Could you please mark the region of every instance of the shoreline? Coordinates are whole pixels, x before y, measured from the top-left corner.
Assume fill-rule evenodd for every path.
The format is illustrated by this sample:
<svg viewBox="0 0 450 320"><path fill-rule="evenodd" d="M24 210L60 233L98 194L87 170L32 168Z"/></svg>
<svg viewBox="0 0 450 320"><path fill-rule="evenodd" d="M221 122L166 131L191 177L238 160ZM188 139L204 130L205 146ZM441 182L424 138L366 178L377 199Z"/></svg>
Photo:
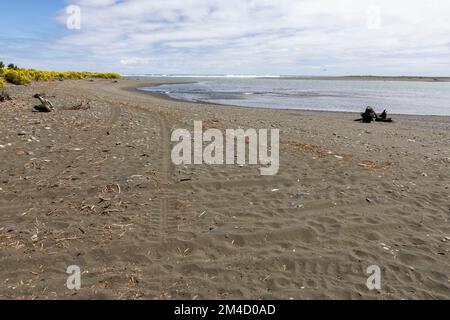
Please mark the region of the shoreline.
<svg viewBox="0 0 450 320"><path fill-rule="evenodd" d="M373 81L390 82L388 81L397 82L402 82L406 81L415 82L450 82L450 77L432 77L410 76L291 76L284 76L279 78L265 77L260 78L263 79L269 79L292 80L316 80L321 81L325 80L348 81Z"/></svg>
<svg viewBox="0 0 450 320"><path fill-rule="evenodd" d="M123 75L124 79L134 79L145 78L158 80L161 79L172 79L176 78L183 79L212 79L216 78L221 79L229 79L238 78L247 79L263 79L286 80L309 80L326 81L330 80L343 81L371 81L390 82L388 81L397 82L442 82L450 82L450 77L440 77L418 76L283 76L256 76L248 77L244 76L240 77L239 76L233 77L219 76L215 77L208 75L200 76L202 75L196 75L195 77L183 76L170 77L170 76L165 77L149 76L143 76Z"/></svg>
<svg viewBox="0 0 450 320"><path fill-rule="evenodd" d="M360 112L352 111L340 111L326 110L304 109L275 108L271 107L259 107L243 106L231 104L225 104L212 102L202 101L192 101L174 98L167 94L163 93L150 92L140 89L147 87L157 87L163 85L171 85L182 84L197 83L194 81L173 81L169 80L162 82L156 82L148 84L145 81L145 79L132 79L135 81L143 81L142 85L135 85L125 89L130 92L136 92L142 94L153 96L157 98L162 99L169 101L191 104L202 104L206 105L227 107L264 110L265 109L274 111L279 110L286 111L290 111L324 113L351 114L359 117L360 113L364 111L365 107L363 105ZM441 117L450 118L450 115L433 115L407 114L389 113L389 115L397 117L430 117L439 118Z"/></svg>

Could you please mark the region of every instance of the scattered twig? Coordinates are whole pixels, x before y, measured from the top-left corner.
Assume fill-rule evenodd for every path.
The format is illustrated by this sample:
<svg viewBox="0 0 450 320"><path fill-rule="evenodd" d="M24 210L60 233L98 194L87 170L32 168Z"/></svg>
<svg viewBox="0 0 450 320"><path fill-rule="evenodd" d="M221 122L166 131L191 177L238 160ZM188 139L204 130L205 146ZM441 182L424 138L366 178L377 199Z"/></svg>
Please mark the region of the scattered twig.
<svg viewBox="0 0 450 320"><path fill-rule="evenodd" d="M82 238L80 237L67 237L69 238L65 238L57 239L56 242L69 241L74 240L78 240Z"/></svg>

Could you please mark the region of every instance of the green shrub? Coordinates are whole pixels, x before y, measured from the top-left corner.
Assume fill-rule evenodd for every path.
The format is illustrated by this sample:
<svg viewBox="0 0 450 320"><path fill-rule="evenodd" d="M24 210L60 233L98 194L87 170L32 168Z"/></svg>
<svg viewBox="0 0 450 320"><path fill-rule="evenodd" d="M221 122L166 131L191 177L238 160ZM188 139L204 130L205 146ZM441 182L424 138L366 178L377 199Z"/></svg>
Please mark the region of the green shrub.
<svg viewBox="0 0 450 320"><path fill-rule="evenodd" d="M1 77L0 79L0 88L4 87L5 86L5 82Z"/></svg>
<svg viewBox="0 0 450 320"><path fill-rule="evenodd" d="M4 74L3 76L7 82L18 85L23 85L30 84L32 80L28 72L24 70L7 70Z"/></svg>
<svg viewBox="0 0 450 320"><path fill-rule="evenodd" d="M52 79L51 75L47 72L32 70L27 70L27 72L30 78L34 81L48 81L52 80Z"/></svg>
<svg viewBox="0 0 450 320"><path fill-rule="evenodd" d="M4 61L0 61L0 69L3 69L5 66L3 62Z"/></svg>
<svg viewBox="0 0 450 320"><path fill-rule="evenodd" d="M94 78L109 79L120 79L120 75L115 73L92 73L90 76Z"/></svg>
<svg viewBox="0 0 450 320"><path fill-rule="evenodd" d="M91 78L112 79L120 79L121 75L114 73L103 73L81 72L64 72L46 71L42 71L31 69L13 69L17 67L11 64L9 69L0 69L0 76L3 76L7 82L20 85L32 83L30 82L35 81L48 81L69 79L72 80L79 80L91 77Z"/></svg>

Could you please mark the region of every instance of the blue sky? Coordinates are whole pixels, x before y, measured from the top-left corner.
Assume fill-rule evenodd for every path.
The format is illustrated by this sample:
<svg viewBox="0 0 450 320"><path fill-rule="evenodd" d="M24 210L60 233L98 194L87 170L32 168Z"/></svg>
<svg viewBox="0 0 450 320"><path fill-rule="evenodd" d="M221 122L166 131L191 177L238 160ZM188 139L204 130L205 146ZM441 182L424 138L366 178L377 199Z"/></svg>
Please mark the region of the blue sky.
<svg viewBox="0 0 450 320"><path fill-rule="evenodd" d="M2 1L2 21L1 23L2 27L0 30L2 37L9 34L15 36L21 36L34 33L37 29L50 31L54 31L59 27L54 18L56 10L60 10L63 3L62 1L42 1L42 4L32 0L22 0L20 1Z"/></svg>
<svg viewBox="0 0 450 320"><path fill-rule="evenodd" d="M339 0L95 0L53 0L39 1L25 0L5 1L1 3L3 11L0 32L0 59L7 63L13 62L25 67L54 70L116 71L125 74L164 73L190 74L323 75L411 75L450 76L450 3L446 0ZM67 21L74 21L65 9L69 4L80 8L80 29L68 29Z"/></svg>

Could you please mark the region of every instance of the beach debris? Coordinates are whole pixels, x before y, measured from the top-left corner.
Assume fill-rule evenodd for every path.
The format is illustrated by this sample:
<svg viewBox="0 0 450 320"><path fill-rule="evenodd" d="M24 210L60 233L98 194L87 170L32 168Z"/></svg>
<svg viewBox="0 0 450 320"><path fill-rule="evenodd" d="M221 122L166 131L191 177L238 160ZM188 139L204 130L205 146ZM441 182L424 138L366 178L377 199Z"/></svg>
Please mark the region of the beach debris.
<svg viewBox="0 0 450 320"><path fill-rule="evenodd" d="M20 148L16 148L15 154L18 156L22 156L26 154L26 151L24 149Z"/></svg>
<svg viewBox="0 0 450 320"><path fill-rule="evenodd" d="M82 102L76 105L72 106L65 107L62 109L67 110L87 110L91 108L90 103L92 102L88 101L82 101Z"/></svg>
<svg viewBox="0 0 450 320"><path fill-rule="evenodd" d="M0 231L5 231L3 232L10 233L16 231L16 227L12 226L6 226L1 228L0 227Z"/></svg>
<svg viewBox="0 0 450 320"><path fill-rule="evenodd" d="M299 198L304 197L310 194L306 192L297 192L295 195L295 197Z"/></svg>
<svg viewBox="0 0 450 320"><path fill-rule="evenodd" d="M361 113L361 119L354 120L357 121L361 121L364 123L370 123L377 118L377 115L372 107L368 106L365 111L366 112Z"/></svg>
<svg viewBox="0 0 450 320"><path fill-rule="evenodd" d="M383 122L393 122L393 120L392 119L387 117L387 111L385 110L379 115L377 115L377 114L372 107L368 106L365 111L366 112L361 113L361 117L360 119L356 119L355 121L359 121L365 123L371 123L372 121Z"/></svg>
<svg viewBox="0 0 450 320"><path fill-rule="evenodd" d="M358 166L371 170L377 169L381 170L385 170L397 164L391 161L381 161L375 162L371 160L363 160L362 162L358 164Z"/></svg>
<svg viewBox="0 0 450 320"><path fill-rule="evenodd" d="M387 117L387 113L386 108L375 120L375 121L380 122L393 122L393 120L392 119Z"/></svg>
<svg viewBox="0 0 450 320"><path fill-rule="evenodd" d="M42 94L35 94L33 97L39 100L41 104L42 105L35 106L34 109L38 112L43 112L48 113L54 111L54 107L52 103L41 95Z"/></svg>
<svg viewBox="0 0 450 320"><path fill-rule="evenodd" d="M109 202L113 199L105 197L101 196L99 196L99 203L105 202Z"/></svg>
<svg viewBox="0 0 450 320"><path fill-rule="evenodd" d="M121 192L121 188L119 184L108 184L102 189L102 193L103 195L111 193L116 193L120 194Z"/></svg>
<svg viewBox="0 0 450 320"><path fill-rule="evenodd" d="M39 100L41 104L42 105L35 106L34 109L38 112L43 112L47 113L52 112L56 109L55 108L53 104L50 100L47 99L51 97L48 97L43 94L35 94L33 97ZM90 101L88 100L83 100L78 104L71 106L66 106L62 107L62 109L67 110L87 110L91 108ZM53 99L56 96L52 96Z"/></svg>
<svg viewBox="0 0 450 320"><path fill-rule="evenodd" d="M395 257L393 258L397 258L397 255L399 251L398 249L394 249L390 246L384 243L379 243L380 247L384 250L388 252L392 255Z"/></svg>
<svg viewBox="0 0 450 320"><path fill-rule="evenodd" d="M0 94L0 102L11 101L12 99L9 94L5 91L1 91Z"/></svg>
<svg viewBox="0 0 450 320"><path fill-rule="evenodd" d="M290 208L295 209L303 209L304 207L304 205L302 204L291 203L290 206Z"/></svg>
<svg viewBox="0 0 450 320"><path fill-rule="evenodd" d="M35 243L39 241L39 238L37 234L34 234L31 238L32 242Z"/></svg>

